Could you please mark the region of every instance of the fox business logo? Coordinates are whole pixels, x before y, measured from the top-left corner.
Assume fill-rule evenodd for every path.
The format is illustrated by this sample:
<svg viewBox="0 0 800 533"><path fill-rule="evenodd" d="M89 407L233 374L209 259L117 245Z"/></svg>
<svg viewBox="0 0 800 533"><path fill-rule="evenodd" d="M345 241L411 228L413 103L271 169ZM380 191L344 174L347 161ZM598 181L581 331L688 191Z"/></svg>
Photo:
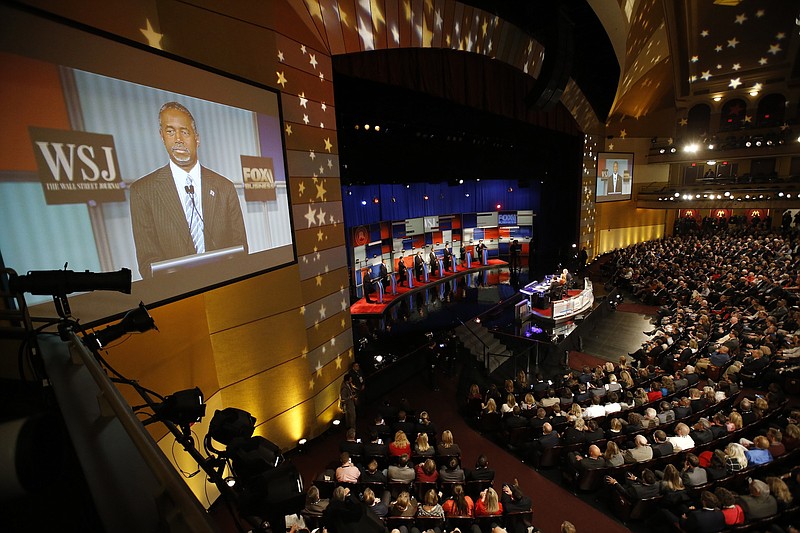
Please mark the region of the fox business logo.
<svg viewBox="0 0 800 533"><path fill-rule="evenodd" d="M39 174L47 204L94 203L125 201L125 184L122 180L117 159L113 136L109 135L76 131L31 127L29 131Z"/></svg>
<svg viewBox="0 0 800 533"><path fill-rule="evenodd" d="M276 182L274 172L274 166L272 158L267 157L241 156L243 182L246 201L272 201L276 200Z"/></svg>

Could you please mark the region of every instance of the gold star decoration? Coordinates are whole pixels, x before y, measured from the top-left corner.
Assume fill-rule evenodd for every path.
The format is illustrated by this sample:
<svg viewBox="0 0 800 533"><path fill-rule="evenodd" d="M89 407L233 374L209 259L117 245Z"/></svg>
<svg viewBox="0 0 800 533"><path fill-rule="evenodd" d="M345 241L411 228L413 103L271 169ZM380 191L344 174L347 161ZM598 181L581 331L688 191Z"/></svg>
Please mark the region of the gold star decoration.
<svg viewBox="0 0 800 533"><path fill-rule="evenodd" d="M303 55L306 55L307 51L306 47L304 44L300 46L300 49Z"/></svg>
<svg viewBox="0 0 800 533"><path fill-rule="evenodd" d="M309 63L313 66L314 69L316 69L318 63L316 59L315 54L310 54L310 59Z"/></svg>
<svg viewBox="0 0 800 533"><path fill-rule="evenodd" d="M305 185L303 181L300 181L299 185L298 186L298 190L299 196L302 196L304 193L305 189Z"/></svg>
<svg viewBox="0 0 800 533"><path fill-rule="evenodd" d="M293 133L291 124L287 124L285 128L285 133L286 131L287 136L291 136L292 134Z"/></svg>
<svg viewBox="0 0 800 533"><path fill-rule="evenodd" d="M627 135L627 133L625 129L621 130L619 136L621 139L625 139Z"/></svg>
<svg viewBox="0 0 800 533"><path fill-rule="evenodd" d="M335 346L336 342L336 338L334 337L332 337L330 341L330 343L332 347Z"/></svg>
<svg viewBox="0 0 800 533"><path fill-rule="evenodd" d="M308 225L309 229L315 222L316 218L316 210L311 208L310 204L308 207L308 211L304 216L304 218L308 221Z"/></svg>
<svg viewBox="0 0 800 533"><path fill-rule="evenodd" d="M323 278L322 275L319 274L315 277L316 285L317 286L321 287Z"/></svg>
<svg viewBox="0 0 800 533"><path fill-rule="evenodd" d="M317 236L318 242L319 242L323 241L324 235L323 231L320 229L317 234Z"/></svg>
<svg viewBox="0 0 800 533"><path fill-rule="evenodd" d="M316 367L316 372L318 377L322 377L322 373L323 367L320 361L318 360Z"/></svg>
<svg viewBox="0 0 800 533"><path fill-rule="evenodd" d="M279 50L277 54L277 56L279 60L279 62L283 63L285 60L283 52Z"/></svg>
<svg viewBox="0 0 800 533"><path fill-rule="evenodd" d="M282 88L285 88L285 84L287 83L287 80L283 71L279 71L281 72L276 72L278 78L276 83L282 86Z"/></svg>
<svg viewBox="0 0 800 533"><path fill-rule="evenodd" d="M299 96L299 105L307 109L307 104L308 100L305 96L303 91Z"/></svg>
<svg viewBox="0 0 800 533"><path fill-rule="evenodd" d="M313 376L309 381L309 390L313 390L315 385L315 382Z"/></svg>
<svg viewBox="0 0 800 533"><path fill-rule="evenodd" d="M332 149L332 144L329 137L325 139L324 138L325 147L324 149L328 152L330 153Z"/></svg>
<svg viewBox="0 0 800 533"><path fill-rule="evenodd" d="M609 143L609 147L608 145L609 150L613 151L614 149L614 145L613 143Z"/></svg>
<svg viewBox="0 0 800 533"><path fill-rule="evenodd" d="M163 34L156 32L153 28L149 20L150 19L146 19L146 29L141 29L140 27L140 32L143 34L147 41L149 46L157 49L162 50L161 41L163 37Z"/></svg>
<svg viewBox="0 0 800 533"><path fill-rule="evenodd" d="M342 358L339 354L337 357L335 361L336 365L336 369L339 370L341 369L342 362Z"/></svg>
<svg viewBox="0 0 800 533"><path fill-rule="evenodd" d="M314 150L309 150L309 156L311 160L314 160L316 157Z"/></svg>
<svg viewBox="0 0 800 533"><path fill-rule="evenodd" d="M688 123L688 121L685 117L680 119L679 124L681 126L686 126Z"/></svg>
<svg viewBox="0 0 800 533"><path fill-rule="evenodd" d="M301 357L303 358L307 358L308 350L307 346L301 350Z"/></svg>
<svg viewBox="0 0 800 533"><path fill-rule="evenodd" d="M323 72L320 72L319 75L320 82L323 82L324 80L324 76Z"/></svg>
<svg viewBox="0 0 800 533"><path fill-rule="evenodd" d="M301 315L305 315L306 308L305 305L304 305L299 308L299 311Z"/></svg>
<svg viewBox="0 0 800 533"><path fill-rule="evenodd" d="M322 304L319 309L319 311L320 319L323 320L326 318L326 309L324 305L325 304Z"/></svg>
<svg viewBox="0 0 800 533"><path fill-rule="evenodd" d="M341 318L340 322L340 326L343 328L345 328L346 324L346 322L344 318Z"/></svg>
<svg viewBox="0 0 800 533"><path fill-rule="evenodd" d="M304 114L303 117L303 122L307 125L309 124L310 120L309 121L309 116L306 114Z"/></svg>
<svg viewBox="0 0 800 533"><path fill-rule="evenodd" d="M323 181L319 181L316 185L317 192L316 197L316 199L318 199L324 202L325 200L325 196L327 192L325 188L324 187L324 183Z"/></svg>
<svg viewBox="0 0 800 533"><path fill-rule="evenodd" d="M747 114L744 118L744 122L747 123L751 123L752 121L752 116L748 115Z"/></svg>

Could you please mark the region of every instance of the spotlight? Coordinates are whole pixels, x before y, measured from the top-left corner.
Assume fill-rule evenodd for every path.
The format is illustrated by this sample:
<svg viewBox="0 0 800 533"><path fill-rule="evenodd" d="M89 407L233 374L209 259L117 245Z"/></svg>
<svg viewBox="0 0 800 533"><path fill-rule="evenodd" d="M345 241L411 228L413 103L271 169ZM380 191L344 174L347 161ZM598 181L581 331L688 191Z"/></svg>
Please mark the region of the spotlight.
<svg viewBox="0 0 800 533"><path fill-rule="evenodd" d="M786 198L790 199L792 197L791 193L787 193L786 196Z"/></svg>
<svg viewBox="0 0 800 533"><path fill-rule="evenodd" d="M478 318L475 318L475 322L479 324L481 323L481 321L480 317L476 317Z"/></svg>
<svg viewBox="0 0 800 533"><path fill-rule="evenodd" d="M674 198L675 196L676 198L680 196L680 193L679 192L675 192L674 194Z"/></svg>
<svg viewBox="0 0 800 533"><path fill-rule="evenodd" d="M513 192L513 188L511 187L510 186L507 190L507 192L511 193Z"/></svg>
<svg viewBox="0 0 800 533"><path fill-rule="evenodd" d="M727 191L724 194L725 197L730 197L731 195L731 193Z"/></svg>
<svg viewBox="0 0 800 533"><path fill-rule="evenodd" d="M660 149L659 150L659 154L664 154L666 151L666 149L662 148Z"/></svg>
<svg viewBox="0 0 800 533"><path fill-rule="evenodd" d="M677 152L677 149L674 147L673 146L670 150L670 154L671 153L673 154Z"/></svg>
<svg viewBox="0 0 800 533"><path fill-rule="evenodd" d="M337 427L341 424L341 420L339 419L335 419L332 421L332 425L336 427Z"/></svg>
<svg viewBox="0 0 800 533"><path fill-rule="evenodd" d="M428 195L424 195L423 198L426 202L427 201L429 200L429 196Z"/></svg>
<svg viewBox="0 0 800 533"><path fill-rule="evenodd" d="M367 203L366 200L362 200L361 203L362 206L366 206Z"/></svg>
<svg viewBox="0 0 800 533"><path fill-rule="evenodd" d="M375 125L374 130L377 132L381 131L379 130L381 129L379 125Z"/></svg>
<svg viewBox="0 0 800 533"><path fill-rule="evenodd" d="M161 420L165 420L173 423L181 427L184 427L200 421L205 415L206 408L202 391L197 386L196 388L179 391L165 398L161 405L155 409L156 417Z"/></svg>
<svg viewBox="0 0 800 533"><path fill-rule="evenodd" d="M302 438L298 440L298 444L299 446L303 446L307 444L307 442L308 442L306 438Z"/></svg>
<svg viewBox="0 0 800 533"><path fill-rule="evenodd" d="M496 209L498 210L502 209L502 205L498 203L497 205L496 203Z"/></svg>
<svg viewBox="0 0 800 533"><path fill-rule="evenodd" d="M97 332L84 336L83 341L86 346L92 350L103 348L115 340L126 334L136 332L142 333L153 329L158 330L153 319L149 314L144 304L140 302L139 306L135 309L128 311L120 321Z"/></svg>
<svg viewBox="0 0 800 533"><path fill-rule="evenodd" d="M745 142L745 146L749 148L750 147L752 146L752 142L749 140Z"/></svg>
<svg viewBox="0 0 800 533"><path fill-rule="evenodd" d="M365 124L364 127L365 130L369 130L370 129L370 125L369 124Z"/></svg>
<svg viewBox="0 0 800 533"><path fill-rule="evenodd" d="M708 144L708 148L709 150L713 150L715 146L713 143L709 143L711 144Z"/></svg>
<svg viewBox="0 0 800 533"><path fill-rule="evenodd" d="M465 193L465 197L470 197L470 193Z"/></svg>
<svg viewBox="0 0 800 533"><path fill-rule="evenodd" d="M713 99L714 102L718 102L722 100L722 97L718 95L716 96L714 96Z"/></svg>
<svg viewBox="0 0 800 533"><path fill-rule="evenodd" d="M685 146L684 149L685 152L694 153L698 151L698 145L693 143Z"/></svg>
<svg viewBox="0 0 800 533"><path fill-rule="evenodd" d="M376 197L378 196L374 197L372 201L374 204L378 204L380 201L378 197Z"/></svg>
<svg viewBox="0 0 800 533"><path fill-rule="evenodd" d="M245 439L251 437L254 431L256 419L249 412L236 408L230 407L225 409L216 411L209 425L209 429L206 438L206 443L210 438L226 446L235 439Z"/></svg>
<svg viewBox="0 0 800 533"><path fill-rule="evenodd" d="M464 182L464 180L463 179L459 179L458 182L459 184L463 184Z"/></svg>
<svg viewBox="0 0 800 533"><path fill-rule="evenodd" d="M783 196L784 198L784 194L783 192L779 192L778 195L778 196L782 198Z"/></svg>
<svg viewBox="0 0 800 533"><path fill-rule="evenodd" d="M716 161L714 160L710 160L706 162L706 165L710 166L714 166L716 165ZM709 146L714 146L712 145L711 145Z"/></svg>

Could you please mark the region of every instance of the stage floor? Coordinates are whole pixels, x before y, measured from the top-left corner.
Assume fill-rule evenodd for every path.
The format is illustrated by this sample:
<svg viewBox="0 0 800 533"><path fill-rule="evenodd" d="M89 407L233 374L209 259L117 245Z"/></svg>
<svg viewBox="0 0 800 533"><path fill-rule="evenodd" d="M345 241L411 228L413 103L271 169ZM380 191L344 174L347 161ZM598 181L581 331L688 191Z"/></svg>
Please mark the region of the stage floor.
<svg viewBox="0 0 800 533"><path fill-rule="evenodd" d="M497 259L489 259L486 265L474 264L471 269L460 268L457 273L449 272L444 276L438 277L430 276L428 283L414 281L414 287L410 288L406 286L397 286L397 294L385 293L383 303L377 303L377 293L372 293L371 297L374 303L369 303L363 298L359 299L350 306L350 311L353 318L380 318L388 308L402 301L404 297L422 293L433 287L454 281L460 283L463 277L464 285L468 288L478 286L490 286L507 281L510 277L510 272L488 272L488 271L508 266L507 262ZM483 280L473 279L478 274L485 274L487 279ZM454 290L451 285L448 290Z"/></svg>

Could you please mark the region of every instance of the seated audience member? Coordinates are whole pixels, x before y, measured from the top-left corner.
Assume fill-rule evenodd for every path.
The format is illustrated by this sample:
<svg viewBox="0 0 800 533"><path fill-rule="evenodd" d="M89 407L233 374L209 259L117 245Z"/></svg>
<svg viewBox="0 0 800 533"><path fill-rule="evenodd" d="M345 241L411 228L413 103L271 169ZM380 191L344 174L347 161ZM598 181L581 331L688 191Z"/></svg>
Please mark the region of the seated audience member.
<svg viewBox="0 0 800 533"><path fill-rule="evenodd" d="M411 446L404 431L397 431L393 442L389 443L388 448L389 455L392 457L399 457L403 455L411 456Z"/></svg>
<svg viewBox="0 0 800 533"><path fill-rule="evenodd" d="M602 404L599 397L594 396L591 400L591 404L584 410L583 415L584 419L588 420L588 419L605 416L605 409Z"/></svg>
<svg viewBox="0 0 800 533"><path fill-rule="evenodd" d="M574 470L586 470L606 467L606 462L599 447L595 445L591 445L587 455L583 456L576 453L567 457Z"/></svg>
<svg viewBox="0 0 800 533"><path fill-rule="evenodd" d="M782 441L782 433L780 429L771 426L767 431L766 436L769 442L769 452L774 459L781 456L787 451Z"/></svg>
<svg viewBox="0 0 800 533"><path fill-rule="evenodd" d="M435 450L429 443L428 433L419 433L415 442L413 450L415 455L425 457L427 457L435 455Z"/></svg>
<svg viewBox="0 0 800 533"><path fill-rule="evenodd" d="M521 411L519 405L515 405L511 413L507 414L503 419L503 423L504 427L508 430L519 428L528 427L529 423L528 419L521 416Z"/></svg>
<svg viewBox="0 0 800 533"><path fill-rule="evenodd" d="M495 415L499 416L500 414L497 409L496 403L494 398L488 398L487 403L483 406L482 413L484 415Z"/></svg>
<svg viewBox="0 0 800 533"><path fill-rule="evenodd" d="M382 415L378 414L374 419L373 424L369 426L370 435L374 431L383 442L387 442L391 439L392 431L390 427L386 424L384 419Z"/></svg>
<svg viewBox="0 0 800 533"><path fill-rule="evenodd" d="M754 438L752 447L744 452L749 465L755 465L766 464L772 461L773 458L769 450L769 440L764 435L760 435Z"/></svg>
<svg viewBox="0 0 800 533"><path fill-rule="evenodd" d="M386 457L388 454L388 446L382 442L380 437L376 430L371 430L370 435L369 442L364 444L363 451L364 457Z"/></svg>
<svg viewBox="0 0 800 533"><path fill-rule="evenodd" d="M678 515L683 514L683 507L691 500L682 479L681 474L673 464L669 463L664 469L659 486L660 491L664 496L662 507Z"/></svg>
<svg viewBox="0 0 800 533"><path fill-rule="evenodd" d="M439 503L437 494L434 489L429 489L425 494L422 504L418 506L417 515L419 517L434 518L439 518L443 519L445 515L443 508Z"/></svg>
<svg viewBox="0 0 800 533"><path fill-rule="evenodd" d="M668 440L665 431L658 429L653 434L653 439L654 441L652 445L653 455L656 458L666 456L675 453L674 445Z"/></svg>
<svg viewBox="0 0 800 533"><path fill-rule="evenodd" d="M401 491L398 495L395 501L390 503L389 510L389 516L396 516L411 517L416 516L418 505L415 499L410 494L408 491Z"/></svg>
<svg viewBox="0 0 800 533"><path fill-rule="evenodd" d="M712 452L708 451L701 453L701 464L706 470L709 481L715 481L723 478L727 476L728 472L726 464L726 456L722 450L715 450ZM709 458L707 466L704 466L702 462L702 455L708 454Z"/></svg>
<svg viewBox="0 0 800 533"><path fill-rule="evenodd" d="M572 523L568 521L563 521L560 527L560 533L577 533L577 531L576 527Z"/></svg>
<svg viewBox="0 0 800 533"><path fill-rule="evenodd" d="M346 438L340 445L340 452L347 452L351 457L356 456L362 456L364 448L362 444L357 441L355 428L349 428L346 433Z"/></svg>
<svg viewBox="0 0 800 533"><path fill-rule="evenodd" d="M556 394L554 389L548 388L545 393L545 395L541 398L540 403L544 408L551 408L560 403L560 398Z"/></svg>
<svg viewBox="0 0 800 533"><path fill-rule="evenodd" d="M529 392L525 394L523 401L519 405L520 409L525 417L529 417L531 412L536 412L537 406L536 402L532 393Z"/></svg>
<svg viewBox="0 0 800 533"><path fill-rule="evenodd" d="M613 439L622 435L623 424L620 418L615 418L610 419L612 420L609 423L609 428L606 432L605 436L609 439Z"/></svg>
<svg viewBox="0 0 800 533"><path fill-rule="evenodd" d="M648 461L653 458L653 449L647 441L646 437L640 434L635 436L634 441L635 447L630 449L625 450L623 455L625 463L636 463Z"/></svg>
<svg viewBox="0 0 800 533"><path fill-rule="evenodd" d="M746 449L738 443L732 442L725 447L726 465L729 472L737 472L746 468L748 464L748 461L745 453Z"/></svg>
<svg viewBox="0 0 800 533"><path fill-rule="evenodd" d="M747 398L745 398L740 401L738 408L738 411L742 418L742 422L743 426L749 426L756 422L758 418L757 414L752 410L753 402Z"/></svg>
<svg viewBox="0 0 800 533"><path fill-rule="evenodd" d="M666 401L663 401L660 403L658 417L660 424L665 424L673 422L675 419L675 414L670 403Z"/></svg>
<svg viewBox="0 0 800 533"><path fill-rule="evenodd" d="M564 432L563 439L564 444L568 445L586 442L585 421L581 418L576 418L573 423L573 425L566 428Z"/></svg>
<svg viewBox="0 0 800 533"><path fill-rule="evenodd" d="M745 517L743 509L736 502L736 494L723 487L717 487L714 491L720 502L721 509L725 518L725 523L727 526L742 525L745 521Z"/></svg>
<svg viewBox="0 0 800 533"><path fill-rule="evenodd" d="M688 397L682 397L677 404L673 406L673 410L674 414L676 420L680 420L685 418L692 414L691 402Z"/></svg>
<svg viewBox="0 0 800 533"><path fill-rule="evenodd" d="M655 409L651 407L646 409L642 418L642 426L646 428L653 428L658 426L660 422L658 418L657 413Z"/></svg>
<svg viewBox="0 0 800 533"><path fill-rule="evenodd" d="M743 429L744 423L742 417L740 413L736 411L732 411L728 417L728 422L726 426L729 432L731 432Z"/></svg>
<svg viewBox="0 0 800 533"><path fill-rule="evenodd" d="M770 493L769 486L764 482L754 478L749 485L749 494L737 497L737 501L745 513L746 521L751 521L755 520L776 514L778 509L776 499Z"/></svg>
<svg viewBox="0 0 800 533"><path fill-rule="evenodd" d="M778 511L782 513L792 506L794 502L794 498L786 483L779 477L770 476L765 480L770 490L770 494L775 497L778 507Z"/></svg>
<svg viewBox="0 0 800 533"><path fill-rule="evenodd" d="M710 428L709 428L712 434L713 439L717 439L723 437L728 433L727 426L727 416L723 413L719 412L714 415Z"/></svg>
<svg viewBox="0 0 800 533"><path fill-rule="evenodd" d="M388 499L390 498L389 491L385 491L383 498L376 497L374 492L371 488L367 487L363 490L362 500L369 510L374 513L377 517L382 519L386 517L388 513Z"/></svg>
<svg viewBox="0 0 800 533"><path fill-rule="evenodd" d="M389 482L413 482L416 476L415 471L409 464L409 456L406 454L402 454L399 458L398 464L389 466L387 472L387 477Z"/></svg>
<svg viewBox="0 0 800 533"><path fill-rule="evenodd" d="M690 432L690 436L696 445L706 444L711 442L713 439L713 434L710 429L711 425L710 421L706 418L701 418L693 425Z"/></svg>
<svg viewBox="0 0 800 533"><path fill-rule="evenodd" d="M429 413L426 411L422 411L419 416L416 432L421 433L427 434L430 442L434 442L436 437L438 433L437 429L435 425L430 419Z"/></svg>
<svg viewBox="0 0 800 533"><path fill-rule="evenodd" d="M442 467L439 472L439 477L441 482L456 482L463 483L465 480L465 475L463 469L460 467L458 457L452 456L447 463L447 464Z"/></svg>
<svg viewBox="0 0 800 533"><path fill-rule="evenodd" d="M344 483L357 483L361 474L360 470L351 462L350 455L346 452L341 452L340 459L341 465L336 470L335 474L337 482Z"/></svg>
<svg viewBox="0 0 800 533"><path fill-rule="evenodd" d="M659 486L656 482L655 474L649 469L644 469L639 477L635 476L632 472L628 472L624 483L620 483L611 476L606 476L605 481L624 494L629 500L634 501L657 496L660 492Z"/></svg>
<svg viewBox="0 0 800 533"><path fill-rule="evenodd" d="M534 435L541 434L543 425L548 421L547 413L545 409L540 407L536 409L535 413L536 413L535 417L531 418L529 422L530 426L533 430Z"/></svg>
<svg viewBox="0 0 800 533"><path fill-rule="evenodd" d="M723 513L720 509L720 503L717 497L711 491L703 491L700 496L701 508L693 510L686 514L686 518L681 520L681 525L684 531L691 533L708 533L721 531L726 528L725 517Z"/></svg>
<svg viewBox="0 0 800 533"><path fill-rule="evenodd" d="M689 434L690 432L689 427L683 423L679 423L675 428L675 435L666 439L672 444L676 451L684 451L692 448L696 445Z"/></svg>
<svg viewBox="0 0 800 533"><path fill-rule="evenodd" d="M413 420L409 419L406 411L402 409L398 411L397 417L397 421L392 424L392 428L395 432L395 434L401 430L406 436L410 435L414 435L416 432L416 425Z"/></svg>
<svg viewBox="0 0 800 533"><path fill-rule="evenodd" d="M385 473L378 469L378 463L376 459L371 458L361 473L360 480L363 483L385 483L388 481Z"/></svg>
<svg viewBox="0 0 800 533"><path fill-rule="evenodd" d="M543 435L533 441L532 446L535 450L542 450L553 447L559 444L560 438L557 432L553 430L552 425L548 422L543 425L542 429Z"/></svg>
<svg viewBox="0 0 800 533"><path fill-rule="evenodd" d="M596 420L589 420L586 424L585 434L584 438L585 442L592 442L606 438L605 437L605 433L599 426Z"/></svg>
<svg viewBox="0 0 800 533"><path fill-rule="evenodd" d="M506 397L506 402L503 403L500 408L501 414L505 415L512 412L514 408L517 404L516 400L513 394L508 394Z"/></svg>
<svg viewBox="0 0 800 533"><path fill-rule="evenodd" d="M458 445L454 443L453 435L450 430L445 430L442 434L441 442L436 446L437 455L444 456L460 456L461 451Z"/></svg>
<svg viewBox="0 0 800 533"><path fill-rule="evenodd" d="M615 467L624 464L624 459L623 455L618 446L614 441L608 441L606 445L606 449L603 455L603 457L608 467Z"/></svg>
<svg viewBox="0 0 800 533"><path fill-rule="evenodd" d="M689 397L692 410L693 413L697 413L705 409L708 405L708 400L703 396L701 391L697 388L691 388L689 391Z"/></svg>
<svg viewBox="0 0 800 533"><path fill-rule="evenodd" d="M474 503L470 497L465 494L464 489L462 485L456 485L453 489L452 497L447 500L442 505L444 511L447 516L474 516Z"/></svg>
<svg viewBox="0 0 800 533"><path fill-rule="evenodd" d="M495 471L489 467L489 463L486 455L482 454L477 457L475 468L466 473L466 479L469 481L493 481L495 476Z"/></svg>
<svg viewBox="0 0 800 533"><path fill-rule="evenodd" d="M551 424L554 426L562 425L567 423L567 418L565 414L562 410L560 404L554 404L552 414L550 420Z"/></svg>
<svg viewBox="0 0 800 533"><path fill-rule="evenodd" d="M782 442L784 445L787 452L795 449L800 446L800 427L795 423L789 422L784 429Z"/></svg>
<svg viewBox="0 0 800 533"><path fill-rule="evenodd" d="M708 478L706 470L699 465L699 458L690 452L686 457L681 477L683 482L686 487L693 487L702 485L708 482Z"/></svg>
<svg viewBox="0 0 800 533"><path fill-rule="evenodd" d="M504 513L526 512L532 510L532 502L530 498L523 493L515 479L514 485L505 484L500 495L501 503ZM509 533L527 533L532 526L529 516L522 520L517 520L508 526Z"/></svg>
<svg viewBox="0 0 800 533"><path fill-rule="evenodd" d="M423 463L419 464L415 467L415 473L416 475L415 482L436 482L438 478L438 474L435 461L431 458L427 458Z"/></svg>
<svg viewBox="0 0 800 533"><path fill-rule="evenodd" d="M628 413L627 424L623 428L623 433L627 435L633 434L643 430L645 428L642 424L642 417L639 413L635 412Z"/></svg>
<svg viewBox="0 0 800 533"><path fill-rule="evenodd" d="M490 487L480 492L480 497L475 504L475 517L501 515L503 512L503 507L499 500L497 492L492 488Z"/></svg>
<svg viewBox="0 0 800 533"><path fill-rule="evenodd" d="M313 485L308 488L306 495L305 510L311 513L318 514L322 514L329 503L329 499L321 499L319 489Z"/></svg>

